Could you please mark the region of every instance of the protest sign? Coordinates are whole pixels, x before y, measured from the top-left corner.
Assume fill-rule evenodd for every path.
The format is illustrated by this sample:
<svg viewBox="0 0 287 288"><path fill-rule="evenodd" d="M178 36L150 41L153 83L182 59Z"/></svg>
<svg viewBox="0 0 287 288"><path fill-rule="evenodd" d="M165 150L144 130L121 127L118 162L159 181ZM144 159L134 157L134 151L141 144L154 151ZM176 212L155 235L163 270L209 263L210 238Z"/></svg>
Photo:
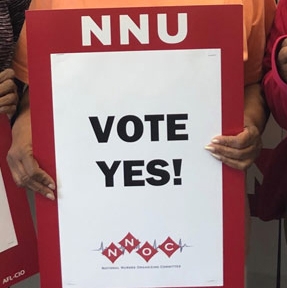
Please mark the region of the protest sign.
<svg viewBox="0 0 287 288"><path fill-rule="evenodd" d="M242 172L223 166L203 148L218 134L234 134L242 130L243 116L242 6L191 6L187 7L169 7L40 11L30 11L27 16L28 50L34 152L42 167L57 180L57 199L54 203L42 197L37 198L41 287L131 287L243 287L244 264L244 181Z"/></svg>
<svg viewBox="0 0 287 288"><path fill-rule="evenodd" d="M25 190L17 187L13 180L6 160L6 156L11 142L11 130L9 121L6 115L0 115L0 129L1 133L0 150L0 287L6 288L38 272L38 263L37 244L35 231L31 213Z"/></svg>

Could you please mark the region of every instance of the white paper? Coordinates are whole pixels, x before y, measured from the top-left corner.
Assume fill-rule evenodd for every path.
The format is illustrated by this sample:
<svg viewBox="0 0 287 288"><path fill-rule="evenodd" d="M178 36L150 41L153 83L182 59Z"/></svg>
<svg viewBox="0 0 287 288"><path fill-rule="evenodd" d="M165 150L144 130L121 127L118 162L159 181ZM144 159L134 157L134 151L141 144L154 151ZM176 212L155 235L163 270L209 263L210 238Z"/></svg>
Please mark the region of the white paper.
<svg viewBox="0 0 287 288"><path fill-rule="evenodd" d="M3 180L1 169L0 170L0 253L5 251L13 247L18 245L18 243L12 218L10 208L8 202L6 191Z"/></svg>
<svg viewBox="0 0 287 288"><path fill-rule="evenodd" d="M55 54L51 57L57 181L59 197L59 222L63 287L113 288L150 287L184 287L219 286L223 285L222 166L204 148L215 135L221 134L221 60L219 49L203 49L199 50L185 50ZM143 135L138 141L129 143L122 140L117 133L118 122L128 115L134 116L143 123ZM161 168L170 174L170 182L161 186L152 186L145 179L155 177L146 171L146 164L155 159L162 159L169 165ZM130 252L126 250L114 263L101 252L111 244L122 249L120 242L129 232L141 243ZM167 141L167 114L188 114L188 120L175 121L185 126L176 134L188 134L188 141ZM89 119L97 116L103 129L108 116L115 116L108 143L98 143ZM144 186L124 187L123 161L140 160L145 164L132 169L143 171L131 178L144 182ZM105 178L96 161L105 162L110 168L114 161L121 161L114 175L114 187L105 187ZM152 123L144 120L145 115L164 115L164 120L159 121L159 141L151 141L150 129ZM158 252L148 261L137 253L146 241ZM174 185L173 181L176 177L172 159L183 159L180 174L182 185ZM168 243L170 239L180 247L169 258L158 246L167 242L166 248L175 248L175 244ZM135 127L129 122L127 135L133 135ZM143 252L147 255L152 251L147 248Z"/></svg>

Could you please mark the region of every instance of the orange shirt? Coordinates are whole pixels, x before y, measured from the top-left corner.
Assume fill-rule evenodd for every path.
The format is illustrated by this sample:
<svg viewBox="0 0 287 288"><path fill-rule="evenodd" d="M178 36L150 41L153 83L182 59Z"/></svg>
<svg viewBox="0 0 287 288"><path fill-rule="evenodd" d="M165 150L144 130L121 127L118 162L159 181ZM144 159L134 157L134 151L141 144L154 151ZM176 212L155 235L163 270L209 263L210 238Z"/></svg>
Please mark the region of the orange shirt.
<svg viewBox="0 0 287 288"><path fill-rule="evenodd" d="M276 6L274 0L181 0L177 1L173 0L159 0L155 1L147 0L107 0L103 1L95 0L32 0L30 9L34 10L39 9L63 9L86 8L103 8L126 7L135 7L189 5L205 5L242 4L244 11L244 39L243 57L245 64L245 85L260 81L262 74L262 62L267 35L271 26ZM14 62L14 67L17 77L24 82L28 83L27 51L25 27L24 25L16 50Z"/></svg>

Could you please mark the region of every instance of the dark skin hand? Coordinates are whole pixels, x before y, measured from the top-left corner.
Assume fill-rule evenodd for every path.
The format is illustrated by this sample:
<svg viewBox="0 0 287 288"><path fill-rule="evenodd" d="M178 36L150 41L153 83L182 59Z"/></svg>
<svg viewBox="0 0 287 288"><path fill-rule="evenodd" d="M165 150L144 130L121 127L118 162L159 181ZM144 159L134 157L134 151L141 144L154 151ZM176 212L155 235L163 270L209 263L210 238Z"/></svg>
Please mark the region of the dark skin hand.
<svg viewBox="0 0 287 288"><path fill-rule="evenodd" d="M32 143L31 128L30 111L28 93L27 89L20 104L20 114L16 119L12 129L12 144L8 152L7 159L13 178L17 186L26 188L34 192L38 192L50 200L54 200L55 198L53 190L55 189L55 181L42 169L41 169L37 161L33 156Z"/></svg>
<svg viewBox="0 0 287 288"><path fill-rule="evenodd" d="M277 58L277 65L279 73L282 79L286 84L287 82L287 38L282 41L280 50L279 51Z"/></svg>
<svg viewBox="0 0 287 288"><path fill-rule="evenodd" d="M18 101L17 88L13 80L15 76L14 71L11 69L5 69L4 71L0 72L0 113L3 114L7 114L10 119L13 116L16 111Z"/></svg>
<svg viewBox="0 0 287 288"><path fill-rule="evenodd" d="M214 137L211 141L211 143L204 148L210 152L212 156L221 161L225 164L233 168L245 171L250 167L259 154L262 148L261 133L263 132L267 119L268 114L266 108L265 102L262 96L262 92L259 84L253 84L245 87L244 98L245 98L244 117L244 128L242 132L234 136L224 136L222 135Z"/></svg>

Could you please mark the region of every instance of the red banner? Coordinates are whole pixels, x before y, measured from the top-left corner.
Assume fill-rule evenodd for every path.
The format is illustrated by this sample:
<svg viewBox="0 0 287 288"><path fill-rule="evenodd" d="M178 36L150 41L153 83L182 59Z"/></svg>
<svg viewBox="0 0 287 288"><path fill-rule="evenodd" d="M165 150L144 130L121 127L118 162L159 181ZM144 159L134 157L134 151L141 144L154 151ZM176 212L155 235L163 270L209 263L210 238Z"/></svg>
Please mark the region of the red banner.
<svg viewBox="0 0 287 288"><path fill-rule="evenodd" d="M31 213L25 190L16 187L11 175L6 159L7 152L10 146L11 140L11 130L9 121L6 115L0 115L0 129L1 133L0 150L0 200L1 198L0 224L0 287L6 288L38 272L38 264L37 243L36 236Z"/></svg>

